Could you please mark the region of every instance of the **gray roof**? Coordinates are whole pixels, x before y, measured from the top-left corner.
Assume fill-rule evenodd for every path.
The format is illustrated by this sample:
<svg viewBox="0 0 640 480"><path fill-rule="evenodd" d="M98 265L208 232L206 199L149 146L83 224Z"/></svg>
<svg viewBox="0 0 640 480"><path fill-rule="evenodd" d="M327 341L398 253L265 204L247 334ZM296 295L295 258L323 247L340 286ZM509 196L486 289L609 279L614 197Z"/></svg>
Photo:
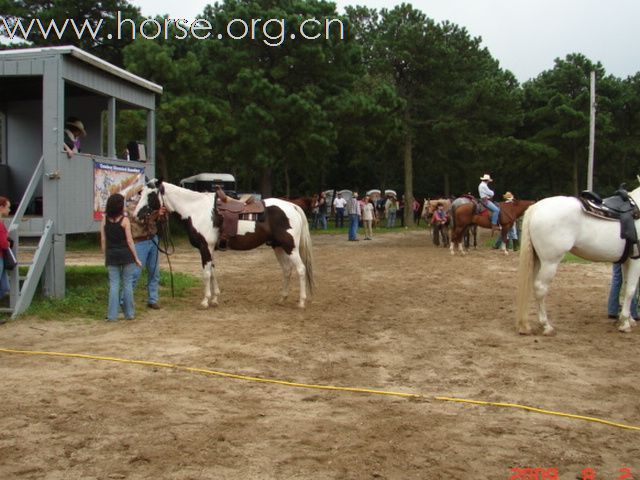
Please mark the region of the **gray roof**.
<svg viewBox="0 0 640 480"><path fill-rule="evenodd" d="M49 47L6 50L0 51L0 60L6 57L31 57L44 56L53 54L68 55L109 73L115 76L119 77L160 95L163 91L163 87L144 79L80 49L73 46L58 46L56 47Z"/></svg>

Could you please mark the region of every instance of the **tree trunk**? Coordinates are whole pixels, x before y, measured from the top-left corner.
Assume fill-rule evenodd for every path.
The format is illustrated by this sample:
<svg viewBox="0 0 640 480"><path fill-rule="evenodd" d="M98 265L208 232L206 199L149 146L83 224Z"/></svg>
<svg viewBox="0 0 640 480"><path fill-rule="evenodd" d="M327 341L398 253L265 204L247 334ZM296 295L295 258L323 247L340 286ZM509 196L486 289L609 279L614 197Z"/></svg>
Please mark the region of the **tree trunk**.
<svg viewBox="0 0 640 480"><path fill-rule="evenodd" d="M162 178L166 179L170 178L169 175L166 159L164 155L160 153L161 154L157 154L157 172L159 169L160 175Z"/></svg>
<svg viewBox="0 0 640 480"><path fill-rule="evenodd" d="M263 168L262 172L261 183L261 194L263 198L268 198L272 196L272 168L268 166Z"/></svg>
<svg viewBox="0 0 640 480"><path fill-rule="evenodd" d="M444 173L444 197L449 198L451 194L450 183L450 177L449 173Z"/></svg>
<svg viewBox="0 0 640 480"><path fill-rule="evenodd" d="M575 196L578 196L579 192L578 164L579 162L576 149L574 149L573 152L573 176L572 180L573 186L573 192Z"/></svg>
<svg viewBox="0 0 640 480"><path fill-rule="evenodd" d="M288 168L288 166L285 162L284 167L285 187L285 195L287 198L291 198L290 187L290 180Z"/></svg>
<svg viewBox="0 0 640 480"><path fill-rule="evenodd" d="M404 222L405 226L410 227L414 226L412 205L413 199L413 172L412 149L412 138L410 126L410 116L408 108L404 115L404 143L403 148L404 170Z"/></svg>

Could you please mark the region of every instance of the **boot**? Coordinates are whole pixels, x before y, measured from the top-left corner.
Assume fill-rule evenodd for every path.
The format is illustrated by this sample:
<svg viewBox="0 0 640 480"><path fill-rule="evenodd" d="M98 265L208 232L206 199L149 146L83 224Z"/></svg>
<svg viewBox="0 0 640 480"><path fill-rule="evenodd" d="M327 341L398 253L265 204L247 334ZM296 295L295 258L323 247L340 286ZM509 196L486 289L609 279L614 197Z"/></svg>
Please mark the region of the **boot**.
<svg viewBox="0 0 640 480"><path fill-rule="evenodd" d="M520 246L519 241L518 239L514 239L512 240L513 244L513 248L514 252L517 251L519 251Z"/></svg>
<svg viewBox="0 0 640 480"><path fill-rule="evenodd" d="M513 249L513 240L511 239L510 238L507 242L506 248L507 250L512 249Z"/></svg>

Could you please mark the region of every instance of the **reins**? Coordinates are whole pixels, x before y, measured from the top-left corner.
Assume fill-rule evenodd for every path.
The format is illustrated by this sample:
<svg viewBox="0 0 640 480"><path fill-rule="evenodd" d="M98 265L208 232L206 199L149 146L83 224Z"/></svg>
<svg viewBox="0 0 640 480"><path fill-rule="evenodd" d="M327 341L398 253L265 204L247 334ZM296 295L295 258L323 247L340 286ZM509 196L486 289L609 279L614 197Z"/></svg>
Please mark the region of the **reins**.
<svg viewBox="0 0 640 480"><path fill-rule="evenodd" d="M170 256L175 253L175 246L171 237L169 225L169 217L167 214L166 221L157 222L160 240L157 244L154 240L153 242L159 252L166 255L169 268L170 275L171 295L175 299L174 278ZM164 249L159 245L162 241ZM159 196L163 195L161 191L159 191ZM163 201L160 205L164 205Z"/></svg>

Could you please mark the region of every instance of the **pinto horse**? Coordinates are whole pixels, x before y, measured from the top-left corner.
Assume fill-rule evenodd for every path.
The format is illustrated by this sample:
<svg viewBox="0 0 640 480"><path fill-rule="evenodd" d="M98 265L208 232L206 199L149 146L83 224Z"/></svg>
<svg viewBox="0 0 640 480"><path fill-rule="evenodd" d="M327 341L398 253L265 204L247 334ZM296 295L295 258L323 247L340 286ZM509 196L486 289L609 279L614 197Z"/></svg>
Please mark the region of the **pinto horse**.
<svg viewBox="0 0 640 480"><path fill-rule="evenodd" d="M308 290L311 294L314 286L313 275L313 262L312 249L307 219L301 208L285 200L270 198L264 200L264 213L259 215L255 222L248 222L238 229L238 235L228 238L227 247L234 250L247 250L255 248L265 243L272 247L282 269L284 282L280 302L284 302L289 295L289 280L293 267L298 272L300 288L298 307L304 308ZM162 206L180 215L187 229L190 242L200 252L203 270L204 298L201 303L201 307L217 306L220 292L216 278L213 260L214 250L219 238L221 217L216 208L216 193L191 191L159 180L152 180L142 189L141 197L134 214L141 218Z"/></svg>
<svg viewBox="0 0 640 480"><path fill-rule="evenodd" d="M520 334L529 334L531 330L528 319L530 297L533 290L538 308L538 320L543 329L543 334L550 335L555 332L548 319L545 302L549 286L557 271L559 265L566 253L570 252L582 258L593 261L612 263L621 260L626 246L625 240L621 239L621 227L619 222L595 217L584 212L578 199L574 197L557 196L543 199L531 208L525 215L523 223L518 273L517 306L517 327ZM636 322L630 317L630 306L640 274L640 260L629 258L622 264L623 277L626 281L618 331L629 332ZM640 187L629 193L636 204L640 204ZM635 229L640 228L640 220L635 220Z"/></svg>
<svg viewBox="0 0 640 480"><path fill-rule="evenodd" d="M491 221L489 215L479 215L475 213L475 205L468 197L460 197L452 203L451 217L453 224L453 230L451 238L450 252L454 256L456 245L462 254L466 254L462 245L463 237L468 228L472 225L476 225L486 228L492 228ZM523 215L526 210L536 202L525 200L514 200L511 202L499 202L500 210L499 222L502 240L502 251L508 256L507 243L507 235L516 220Z"/></svg>

